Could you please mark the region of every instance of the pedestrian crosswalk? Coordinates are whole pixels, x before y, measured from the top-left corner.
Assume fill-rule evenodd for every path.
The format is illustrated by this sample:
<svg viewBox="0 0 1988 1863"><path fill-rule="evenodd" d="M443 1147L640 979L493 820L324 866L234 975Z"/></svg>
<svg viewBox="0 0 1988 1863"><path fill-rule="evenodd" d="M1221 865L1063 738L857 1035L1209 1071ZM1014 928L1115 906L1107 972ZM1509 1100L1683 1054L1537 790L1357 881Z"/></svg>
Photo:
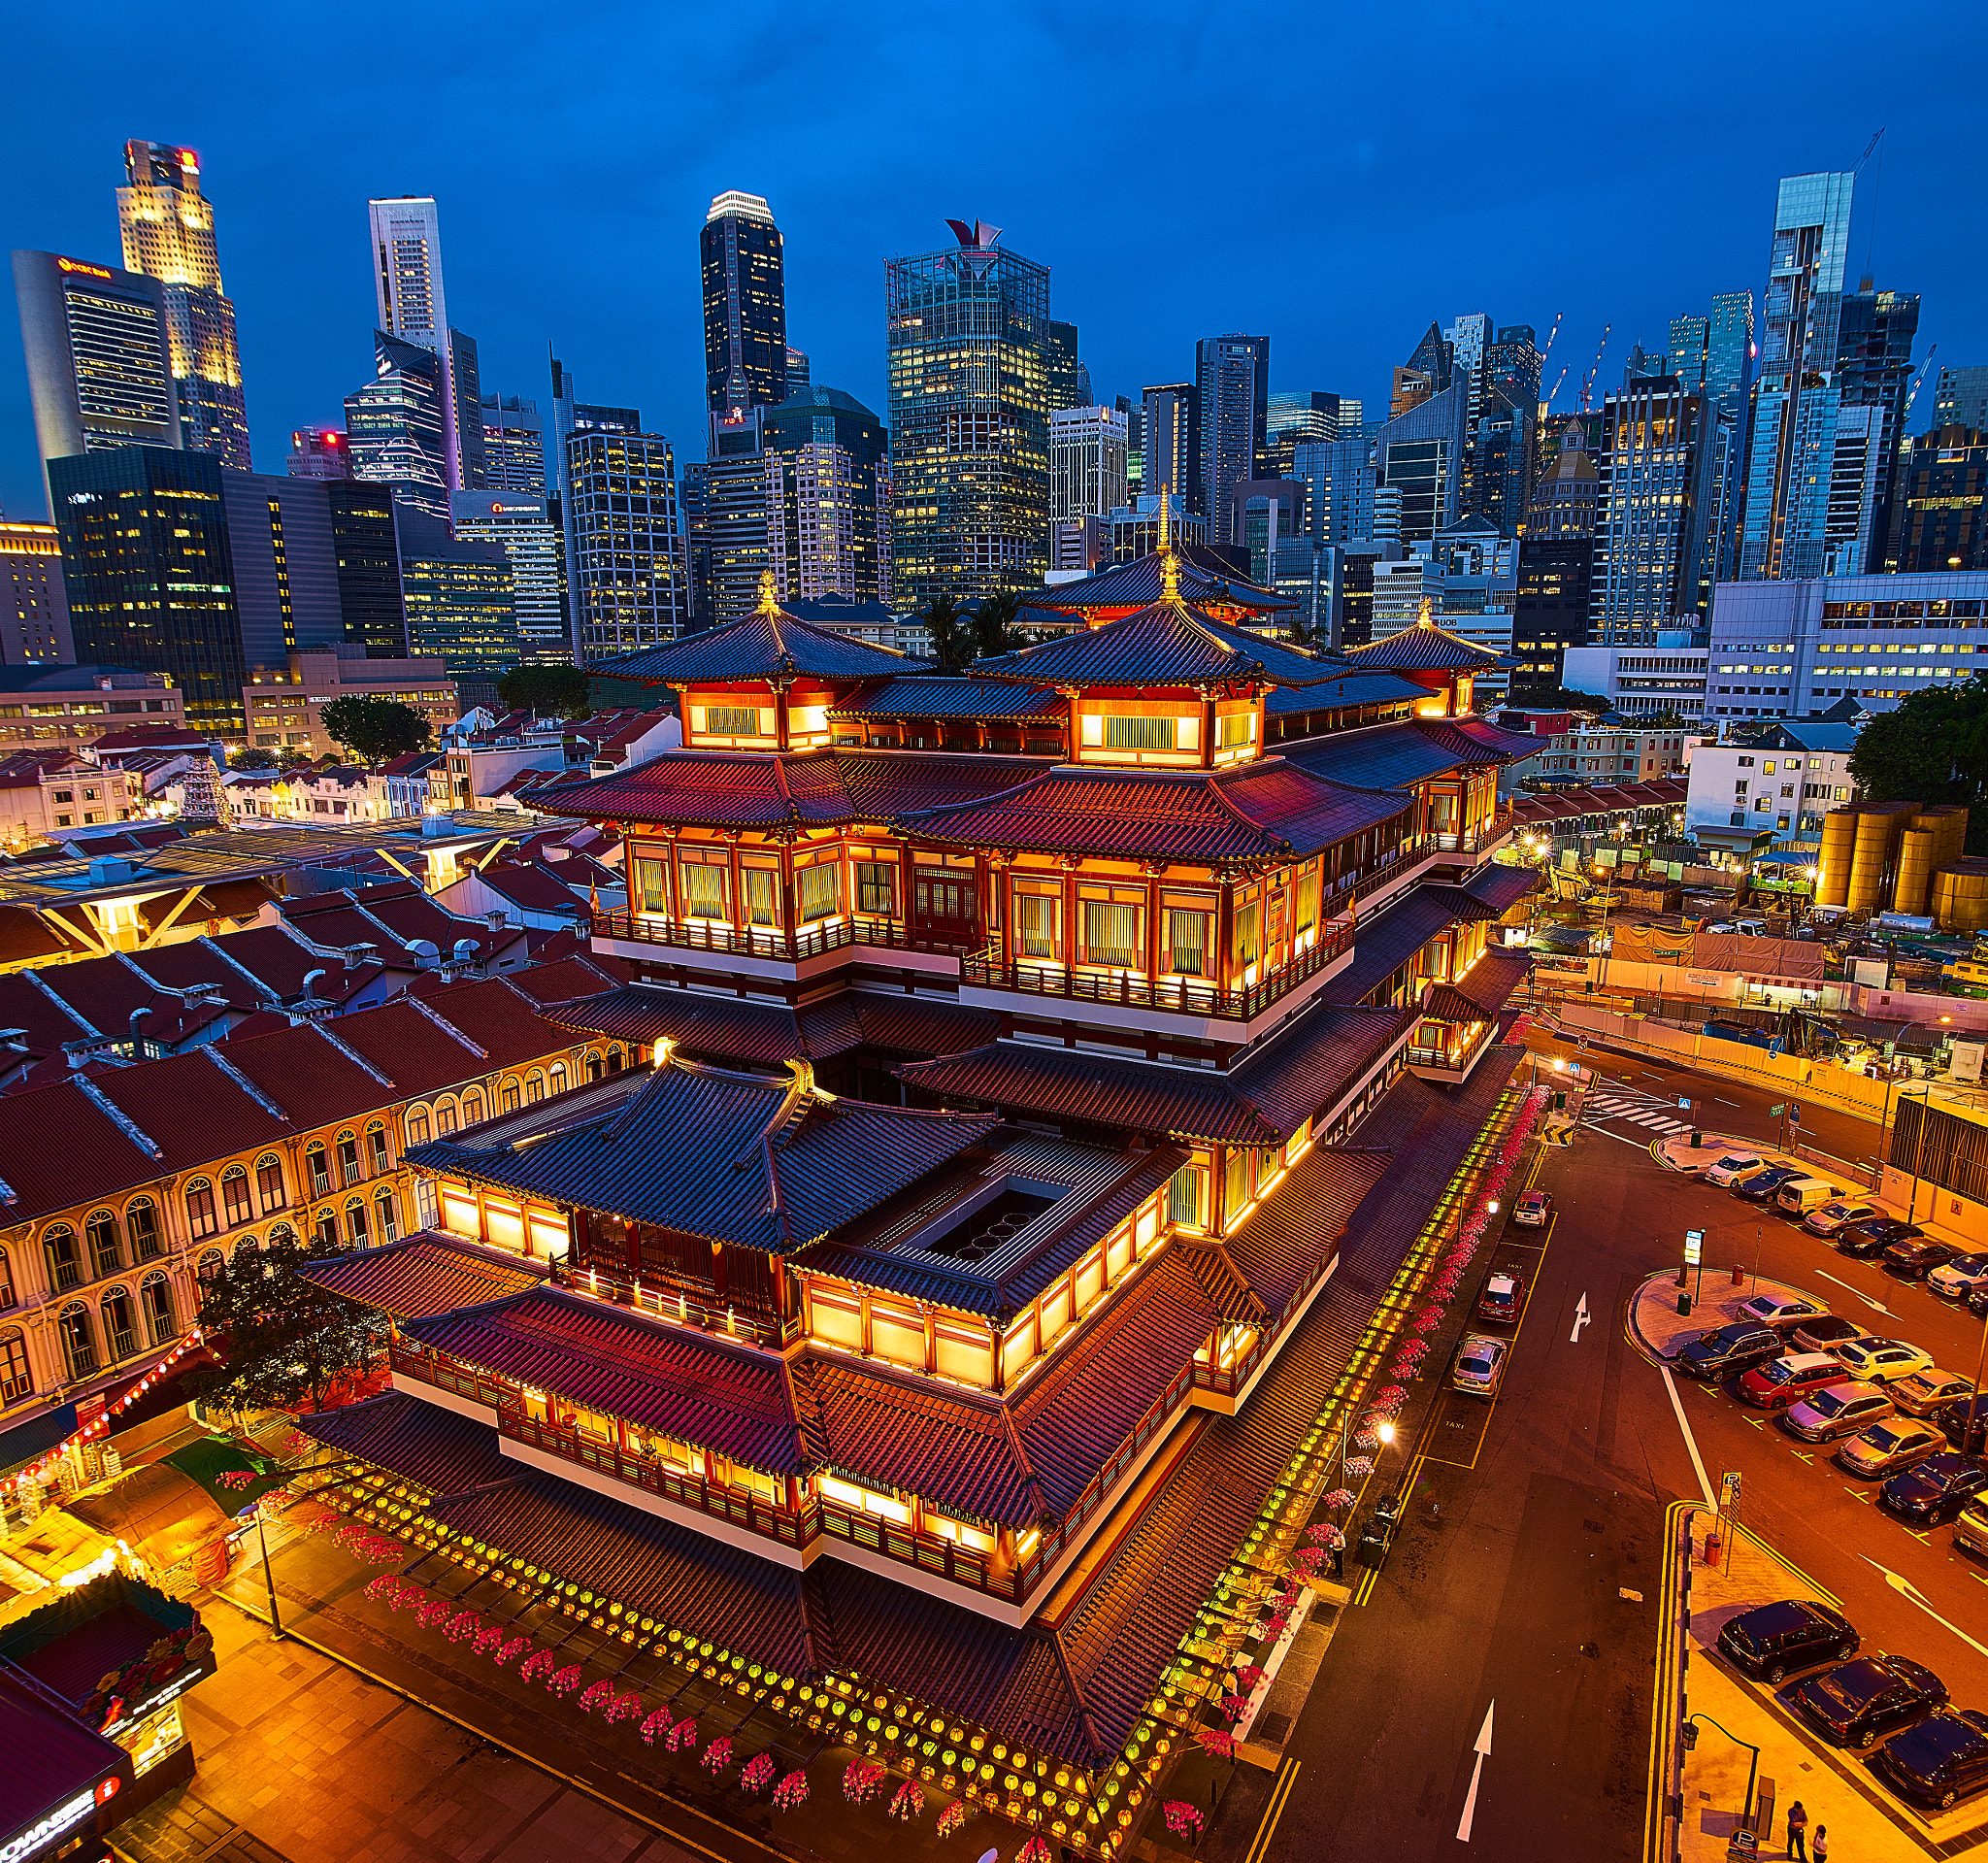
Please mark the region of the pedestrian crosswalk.
<svg viewBox="0 0 1988 1863"><path fill-rule="evenodd" d="M1586 1122L1592 1123L1601 1119L1620 1120L1640 1126L1652 1132L1666 1136L1690 1129L1688 1122L1675 1117L1674 1106L1668 1112L1661 1110L1671 1103L1657 1101L1648 1096L1632 1092L1617 1093L1597 1088L1589 1091L1583 1112Z"/></svg>

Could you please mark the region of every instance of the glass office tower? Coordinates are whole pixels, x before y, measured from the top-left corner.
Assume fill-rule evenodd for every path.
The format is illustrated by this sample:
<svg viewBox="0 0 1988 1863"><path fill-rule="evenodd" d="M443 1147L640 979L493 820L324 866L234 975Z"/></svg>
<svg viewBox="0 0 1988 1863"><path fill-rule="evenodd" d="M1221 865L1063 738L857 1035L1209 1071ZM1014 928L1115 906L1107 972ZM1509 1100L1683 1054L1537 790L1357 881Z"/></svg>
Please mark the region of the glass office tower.
<svg viewBox="0 0 1988 1863"><path fill-rule="evenodd" d="M782 238L764 198L732 190L713 198L700 239L707 362L708 410L712 414L742 413L751 407L779 405L787 395L787 356Z"/></svg>

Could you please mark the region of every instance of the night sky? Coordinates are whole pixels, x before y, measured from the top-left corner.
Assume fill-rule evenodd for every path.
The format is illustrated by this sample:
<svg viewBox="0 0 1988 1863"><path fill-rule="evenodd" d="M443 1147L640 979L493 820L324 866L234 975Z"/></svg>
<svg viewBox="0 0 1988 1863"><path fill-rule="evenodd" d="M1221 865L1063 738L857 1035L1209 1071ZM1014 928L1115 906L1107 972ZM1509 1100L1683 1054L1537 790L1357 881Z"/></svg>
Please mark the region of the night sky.
<svg viewBox="0 0 1988 1863"><path fill-rule="evenodd" d="M126 137L197 148L239 322L257 469L281 474L293 426L342 422L342 397L370 374L373 315L365 200L379 193L439 198L450 320L480 341L483 387L547 401L549 340L589 400L637 405L686 459L702 455L703 370L697 235L712 194L730 186L766 195L786 237L789 340L812 354L815 383L845 387L883 414L883 260L946 244L946 216L1000 224L1006 245L1052 268L1052 314L1075 321L1100 397L1191 375L1195 338L1230 330L1270 334L1274 387L1337 389L1381 407L1390 372L1431 321L1473 311L1559 332L1545 374L1569 408L1607 321L1614 324L1600 381L1617 383L1632 341L1662 349L1670 316L1763 281L1776 179L1854 164L1876 127L1889 132L1859 183L1860 207L1878 194L1870 263L1880 286L1922 293L1918 355L1938 342L1938 365L1986 362L1978 87L1988 11L1957 5L1676 7L805 6L149 7L106 4L9 10L5 243L119 263L115 199ZM0 347L0 508L38 518L44 502L17 335ZM1911 424L1931 413L1931 376Z"/></svg>

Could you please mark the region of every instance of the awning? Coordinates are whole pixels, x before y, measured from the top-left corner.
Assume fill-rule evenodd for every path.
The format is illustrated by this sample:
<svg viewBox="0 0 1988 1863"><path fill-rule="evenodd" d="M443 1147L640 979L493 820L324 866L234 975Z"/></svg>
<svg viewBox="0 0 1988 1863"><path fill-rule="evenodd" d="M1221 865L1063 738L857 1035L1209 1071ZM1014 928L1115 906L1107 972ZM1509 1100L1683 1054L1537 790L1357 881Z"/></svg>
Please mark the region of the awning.
<svg viewBox="0 0 1988 1863"><path fill-rule="evenodd" d="M201 1487L224 1514L239 1516L266 1493L287 1481L289 1473L270 1457L230 1438L209 1435L162 1458Z"/></svg>
<svg viewBox="0 0 1988 1863"><path fill-rule="evenodd" d="M6 1476L35 1460L75 1433L78 1427L77 1406L72 1402L0 1432L0 1476Z"/></svg>

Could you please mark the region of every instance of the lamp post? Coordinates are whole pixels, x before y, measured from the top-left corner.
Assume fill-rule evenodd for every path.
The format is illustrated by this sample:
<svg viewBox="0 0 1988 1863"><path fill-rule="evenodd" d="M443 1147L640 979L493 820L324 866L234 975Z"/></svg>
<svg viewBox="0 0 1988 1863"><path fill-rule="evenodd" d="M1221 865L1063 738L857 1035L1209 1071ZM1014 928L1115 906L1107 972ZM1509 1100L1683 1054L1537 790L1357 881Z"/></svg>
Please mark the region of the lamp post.
<svg viewBox="0 0 1988 1863"><path fill-rule="evenodd" d="M1984 1369L1988 1369L1988 1306L1984 1306L1982 1341L1977 1356L1977 1367L1973 1389L1968 1400L1968 1425L1964 1431L1963 1453L1973 1453L1974 1433L1978 1422L1988 1431L1988 1414L1981 1412L1981 1384Z"/></svg>
<svg viewBox="0 0 1988 1863"><path fill-rule="evenodd" d="M1911 1188L1905 1221L1909 1224L1916 1220L1916 1201L1919 1179L1919 1169L1924 1150L1925 1132L1924 1116L1934 1082L1926 1081L1920 1095L1922 1102L1921 1124L1913 1148L1911 1177ZM1908 1090L1901 1090L1899 1097L1902 1106ZM1885 1161L1880 1158L1880 1169Z"/></svg>
<svg viewBox="0 0 1988 1863"><path fill-rule="evenodd" d="M1686 1750L1695 1748L1698 1730L1696 1724L1701 1719L1715 1727L1736 1745L1746 1748L1751 1755L1748 1780L1741 1821L1743 1826L1751 1826L1754 1791L1761 1749L1752 1744L1741 1740L1708 1714L1699 1712L1687 1717L1682 1730Z"/></svg>

